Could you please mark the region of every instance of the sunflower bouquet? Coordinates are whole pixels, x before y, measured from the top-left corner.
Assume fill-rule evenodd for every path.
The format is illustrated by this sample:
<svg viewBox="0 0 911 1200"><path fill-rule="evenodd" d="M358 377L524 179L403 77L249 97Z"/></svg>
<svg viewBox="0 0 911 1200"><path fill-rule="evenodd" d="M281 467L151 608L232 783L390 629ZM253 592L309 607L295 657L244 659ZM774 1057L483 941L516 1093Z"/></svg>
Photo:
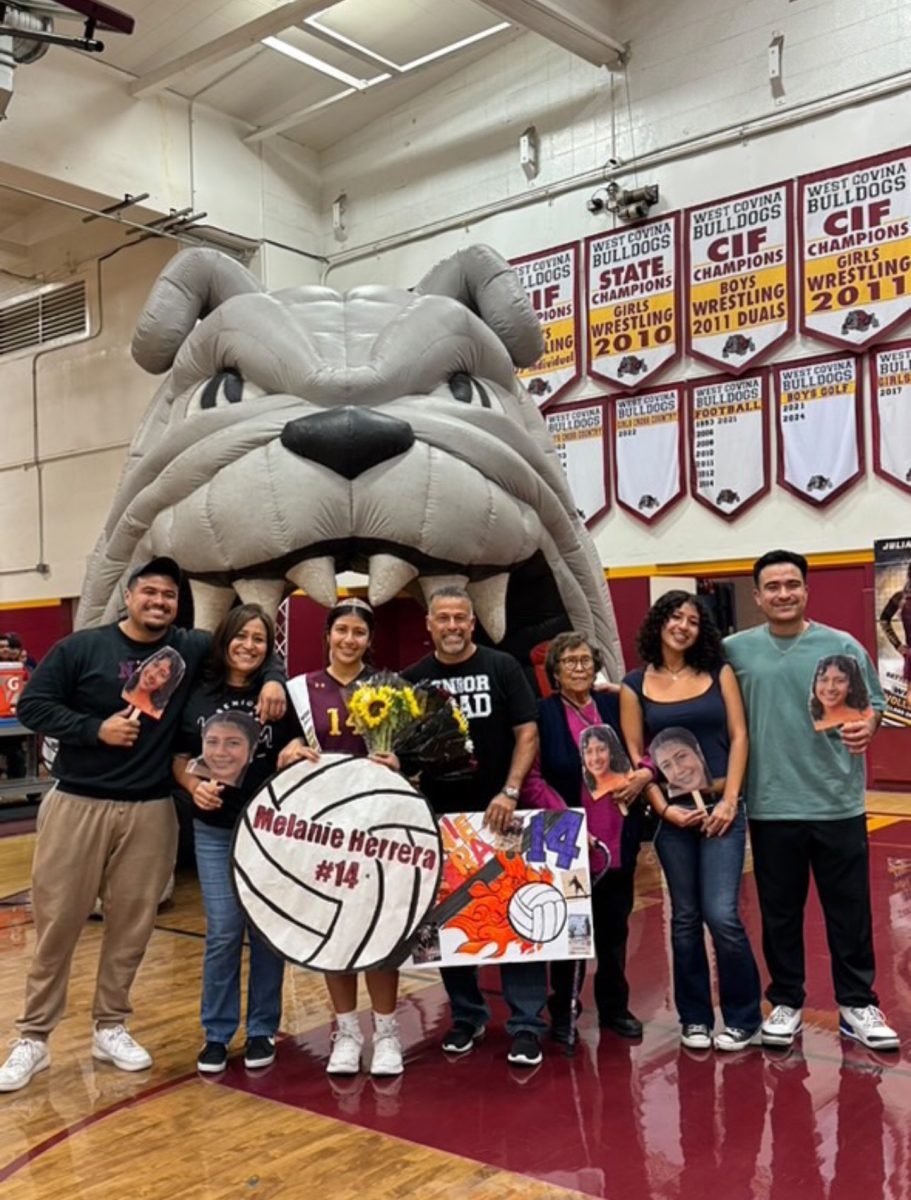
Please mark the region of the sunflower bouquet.
<svg viewBox="0 0 911 1200"><path fill-rule="evenodd" d="M364 740L370 753L388 753L393 750L396 737L423 714L414 690L409 683L393 672L378 672L354 688L348 699L349 723Z"/></svg>

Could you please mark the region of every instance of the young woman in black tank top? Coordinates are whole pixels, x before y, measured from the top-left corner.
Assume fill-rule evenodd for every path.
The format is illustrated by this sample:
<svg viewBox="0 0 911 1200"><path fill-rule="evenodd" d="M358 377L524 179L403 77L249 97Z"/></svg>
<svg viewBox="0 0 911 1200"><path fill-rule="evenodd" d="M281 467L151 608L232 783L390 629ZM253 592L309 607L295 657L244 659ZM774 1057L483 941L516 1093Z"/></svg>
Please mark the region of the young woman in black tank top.
<svg viewBox="0 0 911 1200"><path fill-rule="evenodd" d="M758 1042L761 1019L759 974L738 910L747 825L738 799L746 767L748 745L743 704L734 672L723 662L720 636L712 618L697 596L673 590L654 603L638 634L638 649L645 667L626 676L621 691L621 727L634 762L653 744L652 757L670 785L666 796L655 786L648 795L662 822L654 843L671 895L675 999L681 1023L684 1046L736 1051ZM712 1039L714 1022L709 965L705 950L704 926L708 927L714 942L724 1029Z"/></svg>

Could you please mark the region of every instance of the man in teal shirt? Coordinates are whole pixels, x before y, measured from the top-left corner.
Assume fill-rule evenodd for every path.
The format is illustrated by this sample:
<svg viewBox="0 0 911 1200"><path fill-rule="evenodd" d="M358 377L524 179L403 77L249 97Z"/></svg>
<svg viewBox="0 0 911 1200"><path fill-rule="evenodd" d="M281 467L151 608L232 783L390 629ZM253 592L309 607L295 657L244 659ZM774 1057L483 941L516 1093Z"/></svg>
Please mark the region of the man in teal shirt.
<svg viewBox="0 0 911 1200"><path fill-rule="evenodd" d="M885 702L877 674L864 648L848 633L807 620L807 563L803 555L776 549L759 558L753 568L756 601L768 623L726 639L725 650L743 692L749 725L750 753L745 791L756 881L762 918L764 954L771 978L766 995L773 1009L762 1025L762 1041L768 1045L789 1046L802 1028L805 973L803 923L811 870L824 914L841 1034L878 1049L898 1049L900 1041L880 1010L873 986L875 973L866 825L864 754L880 722Z"/></svg>

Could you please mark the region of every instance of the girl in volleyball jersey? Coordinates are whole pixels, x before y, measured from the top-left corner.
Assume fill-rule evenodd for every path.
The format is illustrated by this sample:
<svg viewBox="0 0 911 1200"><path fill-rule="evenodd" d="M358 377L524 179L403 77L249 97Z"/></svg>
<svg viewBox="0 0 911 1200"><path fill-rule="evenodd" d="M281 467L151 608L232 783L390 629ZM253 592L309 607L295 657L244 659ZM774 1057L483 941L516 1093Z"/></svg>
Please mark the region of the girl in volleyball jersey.
<svg viewBox="0 0 911 1200"><path fill-rule="evenodd" d="M327 667L292 679L287 687L305 735L285 749L278 763L282 767L301 759L317 760L321 752L367 755L366 743L348 725L347 695L369 671L365 663L373 639L374 615L368 603L348 596L330 610L325 627ZM398 988L398 971L381 969L364 972L374 1015L374 1044L370 1070L373 1075L399 1075L404 1069L395 1013ZM331 1074L353 1074L360 1070L363 1040L356 1012L358 977L357 973L325 975L326 983L336 1020L327 1072Z"/></svg>

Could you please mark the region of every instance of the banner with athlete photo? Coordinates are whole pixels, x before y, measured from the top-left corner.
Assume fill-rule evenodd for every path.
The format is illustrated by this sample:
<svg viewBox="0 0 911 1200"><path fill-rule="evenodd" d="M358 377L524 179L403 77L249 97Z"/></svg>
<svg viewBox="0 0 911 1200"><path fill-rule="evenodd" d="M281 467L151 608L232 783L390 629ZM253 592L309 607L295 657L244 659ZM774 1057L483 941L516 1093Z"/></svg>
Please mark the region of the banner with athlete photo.
<svg viewBox="0 0 911 1200"><path fill-rule="evenodd" d="M607 417L605 401L595 400L558 408L547 413L544 419L566 476L574 502L588 527L597 521L609 508L609 482Z"/></svg>
<svg viewBox="0 0 911 1200"><path fill-rule="evenodd" d="M872 381L873 393L872 406L874 468L877 474L903 490L911 492L911 341L891 343L871 353Z"/></svg>
<svg viewBox="0 0 911 1200"><path fill-rule="evenodd" d="M635 397L617 398L611 402L615 472L615 488L618 504L647 525L664 515L683 496L684 480L682 425L684 406L682 385L674 385L664 389L652 389Z"/></svg>
<svg viewBox="0 0 911 1200"><path fill-rule="evenodd" d="M417 930L405 968L477 965L592 958L593 952L591 897L592 882L585 814L581 809L554 811L516 811L506 834L496 834L483 826L483 813L446 814L438 818L443 850L443 871L435 903ZM594 861L594 869L600 872L610 864Z"/></svg>
<svg viewBox="0 0 911 1200"><path fill-rule="evenodd" d="M545 348L542 357L530 367L517 370L517 376L542 409L551 404L581 377L581 325L578 299L579 287L579 244L572 243L511 260L541 325Z"/></svg>
<svg viewBox="0 0 911 1200"><path fill-rule="evenodd" d="M686 211L685 262L684 276L687 284L687 352L693 357L724 368L726 372L739 375L795 331L792 277L793 249L793 184L786 182L759 190L740 194Z"/></svg>
<svg viewBox="0 0 911 1200"><path fill-rule="evenodd" d="M806 333L824 340L857 348L882 339L888 331L911 316L911 149L907 148L802 177L799 181L801 328Z"/></svg>
<svg viewBox="0 0 911 1200"><path fill-rule="evenodd" d="M689 384L688 437L690 452L690 491L698 501L728 521L737 518L770 490L768 418L768 372L760 371L734 379L719 375Z"/></svg>
<svg viewBox="0 0 911 1200"><path fill-rule="evenodd" d="M774 367L778 438L778 484L813 506L824 506L842 494L860 478L864 466L862 421L860 360L851 354L800 361Z"/></svg>
<svg viewBox="0 0 911 1200"><path fill-rule="evenodd" d="M589 348L588 375L629 391L636 391L679 356L681 349L681 318L678 288L680 272L680 213L673 213L586 238L586 316Z"/></svg>
<svg viewBox="0 0 911 1200"><path fill-rule="evenodd" d="M874 601L877 626L877 654L879 679L885 695L886 705L884 720L886 724L911 727L911 537L879 540L874 542Z"/></svg>

